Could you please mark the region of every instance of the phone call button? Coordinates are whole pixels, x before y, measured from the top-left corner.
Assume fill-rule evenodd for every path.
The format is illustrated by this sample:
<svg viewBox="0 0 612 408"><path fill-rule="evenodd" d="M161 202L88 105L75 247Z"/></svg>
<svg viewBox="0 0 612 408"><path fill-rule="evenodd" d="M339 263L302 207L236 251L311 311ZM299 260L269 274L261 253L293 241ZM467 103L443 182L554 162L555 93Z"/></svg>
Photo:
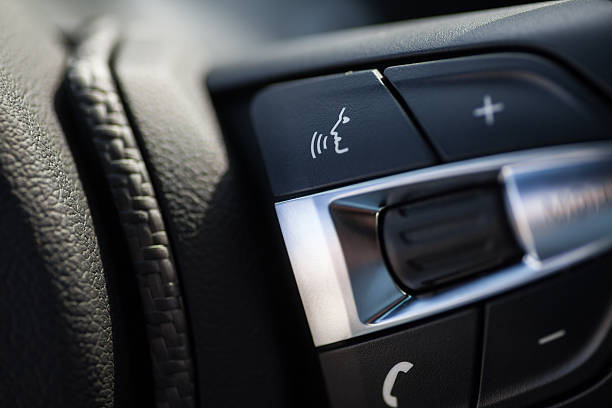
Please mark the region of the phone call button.
<svg viewBox="0 0 612 408"><path fill-rule="evenodd" d="M321 352L320 357L332 408L380 407L385 408L456 407L469 407L473 397L475 364L477 359L477 313L473 309L383 337L342 348Z"/></svg>

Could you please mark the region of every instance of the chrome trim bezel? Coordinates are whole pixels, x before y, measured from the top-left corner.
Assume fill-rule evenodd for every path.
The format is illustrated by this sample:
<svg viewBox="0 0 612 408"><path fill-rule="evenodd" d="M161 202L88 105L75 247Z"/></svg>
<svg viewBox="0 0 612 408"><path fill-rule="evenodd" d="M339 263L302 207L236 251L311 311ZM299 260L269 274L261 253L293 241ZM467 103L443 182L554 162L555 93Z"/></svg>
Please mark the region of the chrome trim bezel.
<svg viewBox="0 0 612 408"><path fill-rule="evenodd" d="M597 255L612 247L612 239L598 241L542 261L529 254L528 237L524 237L520 227L516 227L519 240L524 243L527 254L520 263L426 295L410 296L396 285L385 265L380 249L378 259L366 258L372 255L372 231L382 211L388 206L465 186L471 186L486 183L504 183L503 170L505 166L532 163L545 160L549 163L571 161L587 161L599 158L612 158L612 142L596 142L530 150L493 156L437 166L381 178L281 202L275 204L278 219L315 345L320 347L417 320L470 304L537 280ZM365 213L372 221L360 226L370 237L364 240L369 247L353 242L347 246L347 221L350 229L352 220L358 220L361 213ZM385 289L367 292L369 283ZM355 268L370 262L375 268ZM355 285L362 278L361 284Z"/></svg>

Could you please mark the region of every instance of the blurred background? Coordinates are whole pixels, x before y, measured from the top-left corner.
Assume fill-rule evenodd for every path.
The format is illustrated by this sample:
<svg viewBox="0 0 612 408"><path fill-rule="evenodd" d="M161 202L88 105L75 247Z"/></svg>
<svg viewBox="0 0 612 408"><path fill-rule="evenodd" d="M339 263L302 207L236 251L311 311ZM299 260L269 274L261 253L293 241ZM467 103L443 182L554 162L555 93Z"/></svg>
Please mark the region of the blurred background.
<svg viewBox="0 0 612 408"><path fill-rule="evenodd" d="M439 0L417 1L395 0L23 0L38 3L36 7L66 29L72 28L85 17L120 10L121 18L133 20L154 15L159 16L160 8L168 18L189 19L199 19L202 24L214 26L220 24L224 25L224 32L228 26L265 40L282 39L361 26L475 10L530 3L535 1L521 0L467 0L455 1ZM176 5L180 2L184 3L180 8ZM175 15L178 11L185 15Z"/></svg>

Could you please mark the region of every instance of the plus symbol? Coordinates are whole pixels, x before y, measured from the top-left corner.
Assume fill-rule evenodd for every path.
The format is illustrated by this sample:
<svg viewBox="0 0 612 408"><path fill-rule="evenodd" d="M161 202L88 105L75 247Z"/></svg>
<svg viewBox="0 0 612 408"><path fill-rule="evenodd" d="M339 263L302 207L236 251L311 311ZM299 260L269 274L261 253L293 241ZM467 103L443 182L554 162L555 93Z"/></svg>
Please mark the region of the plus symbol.
<svg viewBox="0 0 612 408"><path fill-rule="evenodd" d="M483 101L483 106L473 110L473 115L476 117L484 117L487 125L492 126L495 122L495 114L504 111L504 103L497 103L493 104L492 99L490 95L485 95Z"/></svg>

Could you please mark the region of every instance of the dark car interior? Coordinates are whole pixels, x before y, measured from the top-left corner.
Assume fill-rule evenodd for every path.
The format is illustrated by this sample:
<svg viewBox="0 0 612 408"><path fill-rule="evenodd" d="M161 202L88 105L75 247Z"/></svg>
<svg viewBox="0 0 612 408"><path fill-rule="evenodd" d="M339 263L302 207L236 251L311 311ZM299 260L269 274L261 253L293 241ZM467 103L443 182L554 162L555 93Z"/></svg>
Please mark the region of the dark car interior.
<svg viewBox="0 0 612 408"><path fill-rule="evenodd" d="M612 5L611 0L412 2L396 0L0 0L0 407L109 407L549 408L612 407Z"/></svg>

